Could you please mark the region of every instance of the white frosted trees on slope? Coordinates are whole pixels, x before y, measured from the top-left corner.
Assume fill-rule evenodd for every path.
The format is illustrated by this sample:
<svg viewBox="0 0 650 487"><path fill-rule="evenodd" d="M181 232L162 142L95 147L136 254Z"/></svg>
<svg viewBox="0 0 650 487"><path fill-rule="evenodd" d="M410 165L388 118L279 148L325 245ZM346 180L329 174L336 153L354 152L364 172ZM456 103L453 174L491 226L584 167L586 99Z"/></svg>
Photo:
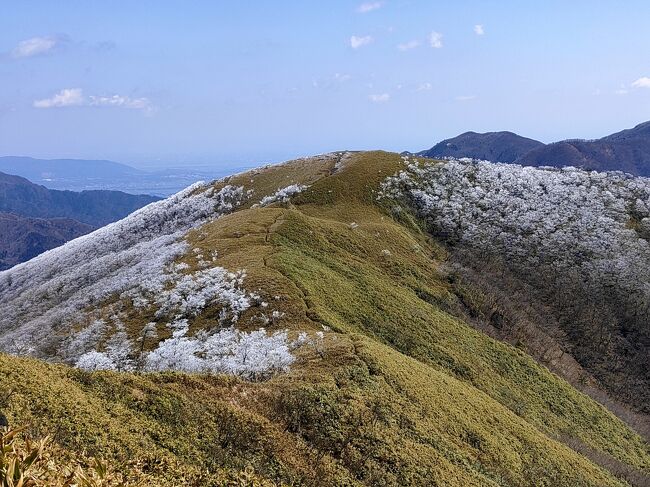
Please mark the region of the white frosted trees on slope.
<svg viewBox="0 0 650 487"><path fill-rule="evenodd" d="M293 195L297 194L305 190L307 186L299 184L293 184L286 187L279 189L272 195L263 197L259 204L261 206L266 206L276 202L280 202L287 203Z"/></svg>
<svg viewBox="0 0 650 487"><path fill-rule="evenodd" d="M599 173L583 171L573 168L543 169L504 164L450 161L418 167L414 165L384 183L381 195L402 199L428 222L432 231L443 235L450 241L473 249L507 257L511 265L521 269L534 269L538 264L567 269L579 269L592 278L602 279L630 291L648 283L650 275L650 247L643 231L650 222L650 180L617 173Z"/></svg>
<svg viewBox="0 0 650 487"><path fill-rule="evenodd" d="M145 361L145 369L150 371L171 370L230 374L254 380L260 380L276 373L286 371L295 359L289 350L289 343L286 332L281 331L268 334L265 329L249 332L244 332L231 328L216 333L210 336L178 337L163 341L157 349L149 353Z"/></svg>
<svg viewBox="0 0 650 487"><path fill-rule="evenodd" d="M407 169L385 181L379 198L394 198L397 208L405 204L426 221L431 232L450 246L453 258L463 266L473 269L475 275L494 275L498 280L494 285L523 290L516 299L520 308L531 308L541 304L551 320L558 324L581 364L599 372L598 378L611 385L612 390L645 391L650 381L647 364L650 340L650 234L650 180L621 173L599 173L570 168L536 168L476 161L451 161L441 163L411 164Z"/></svg>
<svg viewBox="0 0 650 487"><path fill-rule="evenodd" d="M110 359L106 353L95 351L90 351L81 356L75 364L78 368L89 371L106 370L116 370L116 364Z"/></svg>
<svg viewBox="0 0 650 487"><path fill-rule="evenodd" d="M52 328L62 329L79 321L85 308L95 306L111 296L131 294L135 297L167 290L172 278L182 280L181 286L191 284L180 271L170 272L170 265L177 258L187 252L188 246L183 238L188 230L230 212L243 201L244 196L242 187L225 186L218 192L202 183L198 183L165 200L151 204L116 222L50 251L0 274L0 307L4 311L0 316L0 350L11 351L13 344L27 341L35 344L35 355L46 356L46 351L59 345L51 341L60 334L52 333ZM178 306L193 309L201 306L201 297L191 301L179 288L175 296ZM208 289L215 282L224 282L216 275L224 271L215 270L197 277Z"/></svg>
<svg viewBox="0 0 650 487"><path fill-rule="evenodd" d="M142 370L151 372L158 371L179 371L193 373L205 373L234 375L251 380L264 380L275 374L288 371L295 358L291 351L301 346L312 343L303 333L298 340L291 342L285 330L269 333L264 329L244 333L232 327L212 334L203 332L193 337L185 336L183 331L161 342L155 350L141 354ZM91 351L79 357L75 365L83 370L138 370L128 358L131 350L118 338L113 339L105 352ZM323 336L319 333L315 341L322 346Z"/></svg>

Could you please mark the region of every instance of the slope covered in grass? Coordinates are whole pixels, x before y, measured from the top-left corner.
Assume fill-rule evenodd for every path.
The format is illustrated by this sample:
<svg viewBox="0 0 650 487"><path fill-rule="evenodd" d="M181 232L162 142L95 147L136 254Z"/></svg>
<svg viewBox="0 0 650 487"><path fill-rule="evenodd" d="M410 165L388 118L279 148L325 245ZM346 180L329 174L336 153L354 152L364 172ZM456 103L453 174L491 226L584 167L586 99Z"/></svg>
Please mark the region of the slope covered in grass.
<svg viewBox="0 0 650 487"><path fill-rule="evenodd" d="M210 485L207 480L252 468L260 478L297 485L380 485L527 485L530 474L554 482L549 485L624 485L559 442L553 441L499 404L460 381L364 337L356 336L329 343L323 360L319 356L303 357L301 369L262 384L231 379L165 374L139 376L113 372L86 372L3 356L0 371L6 379L2 385L16 390L6 411L12 421L31 424L35 434L53 433L55 441L64 449L106 459L113 470L137 478L147 476L152 485L177 485L181 478L195 479L191 485Z"/></svg>
<svg viewBox="0 0 650 487"><path fill-rule="evenodd" d="M381 183L404 165L397 154L371 152L300 161L246 173L214 183L214 193L229 184L249 196L239 209L188 231L186 251L177 261L188 272L199 272L206 255L215 256L212 264L234 272L246 269L242 285L248 295L259 296L238 316L236 327L243 331L255 331L270 308L277 313L264 324L269 330L287 330L290 340L324 331L323 342L291 350L296 358L289 371L262 382L249 382L239 378L163 373L90 372L7 356L0 357L0 398L15 391L1 408L12 424L31 424L36 435L51 433L62 449L106 458L114 469L128 471L140 479L149 474L149 485L177 485L184 477L189 485L224 485L225 479L250 466L259 479L291 485L331 485L586 486L627 485L623 477L638 483L650 469L650 451L641 438L607 410L534 361L522 351L481 334L452 313L458 300L445 272L446 250L423 231L415 217L376 199ZM107 316L119 308L122 332L135 342L143 327L155 317L156 309L119 304L114 297L84 312ZM224 303L209 302L188 319L186 334L190 338L216 326ZM262 199L289 185L304 185L302 191L285 200L261 206ZM158 326L158 338L140 342L141 350L153 349L174 331Z"/></svg>

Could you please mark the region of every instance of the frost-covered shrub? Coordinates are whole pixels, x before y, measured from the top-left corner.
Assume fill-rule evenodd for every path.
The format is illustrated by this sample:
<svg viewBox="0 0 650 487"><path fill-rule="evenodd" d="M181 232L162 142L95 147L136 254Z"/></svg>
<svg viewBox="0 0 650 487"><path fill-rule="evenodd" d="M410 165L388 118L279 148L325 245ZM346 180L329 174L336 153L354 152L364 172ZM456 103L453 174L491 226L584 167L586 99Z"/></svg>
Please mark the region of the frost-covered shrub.
<svg viewBox="0 0 650 487"><path fill-rule="evenodd" d="M106 370L115 370L117 369L116 365L106 353L94 351L90 351L82 355L77 361L75 365L78 368L89 371Z"/></svg>
<svg viewBox="0 0 650 487"><path fill-rule="evenodd" d="M172 370L188 372L201 372L206 371L205 361L197 355L201 350L202 343L197 339L181 336L174 336L161 342L157 348L146 355L145 362L145 370L152 371L159 371Z"/></svg>
<svg viewBox="0 0 650 487"><path fill-rule="evenodd" d="M152 371L174 370L192 372L216 373L234 375L253 380L261 380L280 372L286 372L295 359L290 352L290 343L285 330L268 334L265 329L249 332L242 332L233 328L229 328L210 335L202 333L195 337L175 336L160 343L158 348L146 355L145 362L145 370Z"/></svg>
<svg viewBox="0 0 650 487"><path fill-rule="evenodd" d="M68 356L78 357L74 365L85 370L104 370L133 371L136 367L133 357L134 353L133 345L129 339L119 318L113 317L115 329L104 345L104 351L100 352L96 349L108 326L103 320L97 320L88 327L76 333L68 342L65 347Z"/></svg>
<svg viewBox="0 0 650 487"><path fill-rule="evenodd" d="M225 186L218 192L202 183L198 183L165 200L148 205L125 218L41 255L0 274L0 350L11 351L13 343L34 343L36 355L47 356L43 351L57 345L55 340L66 327L81 320L85 309L98 304L112 296L132 293L135 306L146 305L147 293L154 294L168 290L171 278L179 277L182 282L177 294L172 293L179 307L185 307L190 313L201 306L201 298L207 302L211 299L209 291L204 291L197 301L183 298L183 286L191 286L190 280L214 290L219 276L225 273L224 269L199 275L196 279L186 278L182 268L170 271L170 265L177 258L187 252L188 246L182 237L191 229L230 212L243 201L244 196L242 187ZM242 297L235 293L233 303L238 307ZM223 291L234 292L231 285L226 283ZM90 332L86 338L93 340ZM54 327L59 333L52 333Z"/></svg>
<svg viewBox="0 0 650 487"><path fill-rule="evenodd" d="M263 329L246 333L231 329L223 331L208 338L205 342L206 361L210 370L240 376L251 379L261 379L278 372L286 372L295 359L289 351L289 344L286 331L280 331L269 334Z"/></svg>
<svg viewBox="0 0 650 487"><path fill-rule="evenodd" d="M239 314L250 307L250 298L242 288L243 282L246 275L245 271L231 272L221 267L215 267L204 269L188 274L179 273L176 267L157 276L156 280L144 281L121 296L130 299L135 308L144 308L152 305L156 307L156 317L171 315L190 317L196 316L206 307L215 303L220 304L228 311L231 321L236 321Z"/></svg>
<svg viewBox="0 0 650 487"><path fill-rule="evenodd" d="M292 196L305 190L307 186L299 184L293 184L284 188L278 189L273 195L267 196L262 199L259 204L261 206L266 206L275 202L281 202L285 203L289 201Z"/></svg>
<svg viewBox="0 0 650 487"><path fill-rule="evenodd" d="M187 319L169 323L168 328L173 330L173 336L160 342L156 348L149 352L141 352L138 360L134 360L134 351L120 331L109 339L105 351L92 350L81 355L75 362L75 366L88 371L103 370L125 371L142 370L150 372L165 371L180 371L190 373L202 373L234 375L250 380L265 380L276 374L287 372L295 360L292 351L305 346L313 346L322 357L324 348L324 334L318 331L312 339L306 332L301 332L295 341L290 341L286 330L269 333L263 328L249 332L243 332L232 327L209 333L203 331L192 337L186 335L188 328Z"/></svg>
<svg viewBox="0 0 650 487"><path fill-rule="evenodd" d="M83 353L95 349L95 348L107 329L107 323L103 320L94 320L90 325L71 335L71 337L66 341L64 353L66 355L74 355L78 356Z"/></svg>
<svg viewBox="0 0 650 487"><path fill-rule="evenodd" d="M115 365L115 369L119 371L129 371L133 370L135 366L131 357L133 352L131 343L126 333L121 329L113 334L106 344L106 355Z"/></svg>
<svg viewBox="0 0 650 487"><path fill-rule="evenodd" d="M306 332L301 332L291 345L292 349L301 347L302 346L314 344L312 340Z"/></svg>
<svg viewBox="0 0 650 487"><path fill-rule="evenodd" d="M145 325L142 330L142 336L143 340L150 337L151 338L157 338L158 336L157 331L157 327L155 322L150 322Z"/></svg>
<svg viewBox="0 0 650 487"><path fill-rule="evenodd" d="M648 227L650 219L650 179L637 177L618 172L606 173L592 172L571 168L536 168L469 160L451 160L441 163L411 164L404 170L384 182L379 198L390 198L410 208L426 221L431 232L450 245L453 256L477 275L497 271L495 278L511 277L517 281L508 284L525 290L517 299L520 307L536 299L559 325L563 336L567 337L575 357L618 391L628 376L627 390L649 390L650 376L647 361L650 339L650 250ZM615 363L620 373L609 375Z"/></svg>

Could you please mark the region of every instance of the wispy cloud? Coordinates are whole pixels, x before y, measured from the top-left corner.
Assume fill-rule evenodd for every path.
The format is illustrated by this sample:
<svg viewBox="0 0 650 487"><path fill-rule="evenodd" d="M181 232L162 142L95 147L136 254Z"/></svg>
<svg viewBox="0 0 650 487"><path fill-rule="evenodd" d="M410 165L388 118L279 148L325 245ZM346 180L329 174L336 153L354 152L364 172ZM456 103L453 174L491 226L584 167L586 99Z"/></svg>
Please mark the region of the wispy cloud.
<svg viewBox="0 0 650 487"><path fill-rule="evenodd" d="M438 49L443 47L443 36L440 32L432 31L429 35L428 40L429 38L430 47Z"/></svg>
<svg viewBox="0 0 650 487"><path fill-rule="evenodd" d="M341 82L345 82L351 79L352 77L351 75L343 73L335 73L334 78L337 81Z"/></svg>
<svg viewBox="0 0 650 487"><path fill-rule="evenodd" d="M623 87L620 88L614 91L614 94L619 95L627 95L629 92L627 88Z"/></svg>
<svg viewBox="0 0 650 487"><path fill-rule="evenodd" d="M383 94L373 94L369 95L369 100L373 102L374 103L384 103L389 101L390 99L390 94L386 93L381 93Z"/></svg>
<svg viewBox="0 0 650 487"><path fill-rule="evenodd" d="M641 77L632 83L631 86L634 88L650 88L650 77Z"/></svg>
<svg viewBox="0 0 650 487"><path fill-rule="evenodd" d="M353 35L350 39L350 44L353 49L357 49L361 47L369 44L373 42L373 37L369 35L365 36L357 36Z"/></svg>
<svg viewBox="0 0 650 487"><path fill-rule="evenodd" d="M455 97L455 100L461 102L465 102L473 100L477 98L477 96L475 95L463 95Z"/></svg>
<svg viewBox="0 0 650 487"><path fill-rule="evenodd" d="M32 105L36 108L50 108L61 107L78 106L83 105L85 101L82 90L78 88L72 88L63 90L49 98L34 101Z"/></svg>
<svg viewBox="0 0 650 487"><path fill-rule="evenodd" d="M124 108L144 110L150 110L152 107L150 100L144 97L138 98L133 98L116 94L111 96L89 96L88 105L93 106L124 107Z"/></svg>
<svg viewBox="0 0 650 487"><path fill-rule="evenodd" d="M51 97L33 101L33 107L42 109L78 106L103 107L118 107L137 110L141 110L148 114L152 113L155 108L149 99L144 97L136 98L117 94L109 96L101 96L93 95L85 96L82 89L78 88L69 88L62 90Z"/></svg>
<svg viewBox="0 0 650 487"><path fill-rule="evenodd" d="M404 51L410 50L416 48L420 45L420 41L416 40L412 40L405 43L400 44L397 46L399 50Z"/></svg>
<svg viewBox="0 0 650 487"><path fill-rule="evenodd" d="M474 33L478 36L482 36L486 33L485 32L483 25L479 24L476 24L474 27Z"/></svg>
<svg viewBox="0 0 650 487"><path fill-rule="evenodd" d="M416 91L427 91L432 89L433 87L431 83L427 82L423 83L421 83L418 87Z"/></svg>
<svg viewBox="0 0 650 487"><path fill-rule="evenodd" d="M367 13L378 9L382 7L384 3L383 1L378 1L376 2L367 2L363 3L357 8L357 12L360 13Z"/></svg>
<svg viewBox="0 0 650 487"><path fill-rule="evenodd" d="M46 36L48 37L35 37L21 41L11 52L11 56L15 58L24 58L31 57L48 53L54 50L54 49L65 41L65 37Z"/></svg>

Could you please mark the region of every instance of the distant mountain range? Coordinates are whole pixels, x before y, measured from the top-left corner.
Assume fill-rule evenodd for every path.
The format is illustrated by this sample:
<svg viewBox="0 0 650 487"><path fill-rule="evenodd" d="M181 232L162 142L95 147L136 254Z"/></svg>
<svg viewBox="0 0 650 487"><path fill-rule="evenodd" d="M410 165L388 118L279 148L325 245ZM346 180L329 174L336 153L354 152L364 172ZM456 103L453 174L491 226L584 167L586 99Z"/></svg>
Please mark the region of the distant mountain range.
<svg viewBox="0 0 650 487"><path fill-rule="evenodd" d="M0 211L13 213L24 216L39 218L70 218L94 226L102 226L125 216L137 209L160 198L147 195L133 195L117 191L105 191L99 190L78 192L51 190L33 183L22 177L0 173Z"/></svg>
<svg viewBox="0 0 650 487"><path fill-rule="evenodd" d="M62 159L40 159L18 156L0 156L0 172L20 176L50 189L79 191L92 190L111 190L122 191L132 194L150 194L164 197L174 194L199 180L210 180L227 175L232 171L236 172L245 169L233 167L229 169L207 166L194 167L190 166L152 170L141 170L122 163L104 160Z"/></svg>
<svg viewBox="0 0 650 487"><path fill-rule="evenodd" d="M18 156L2 156L0 160L0 172L19 175L32 181L37 182L50 180L73 179L86 178L90 179L121 178L145 175L145 172L124 164L105 160L57 159L49 160Z"/></svg>
<svg viewBox="0 0 650 487"><path fill-rule="evenodd" d="M87 191L79 192L50 190L42 186L37 185L22 177L0 173L0 270L8 268L106 224L121 219L139 208L159 199L153 196L143 195L133 195L117 191Z"/></svg>
<svg viewBox="0 0 650 487"><path fill-rule="evenodd" d="M614 171L618 170L641 176L650 176L650 122L645 122L634 127L596 140L566 140L547 144L509 132L495 132L483 133L467 132L456 137L442 141L430 149L420 153L420 155L433 158L440 157L468 157L498 162L514 163L529 166L573 166L591 170L604 171Z"/></svg>

